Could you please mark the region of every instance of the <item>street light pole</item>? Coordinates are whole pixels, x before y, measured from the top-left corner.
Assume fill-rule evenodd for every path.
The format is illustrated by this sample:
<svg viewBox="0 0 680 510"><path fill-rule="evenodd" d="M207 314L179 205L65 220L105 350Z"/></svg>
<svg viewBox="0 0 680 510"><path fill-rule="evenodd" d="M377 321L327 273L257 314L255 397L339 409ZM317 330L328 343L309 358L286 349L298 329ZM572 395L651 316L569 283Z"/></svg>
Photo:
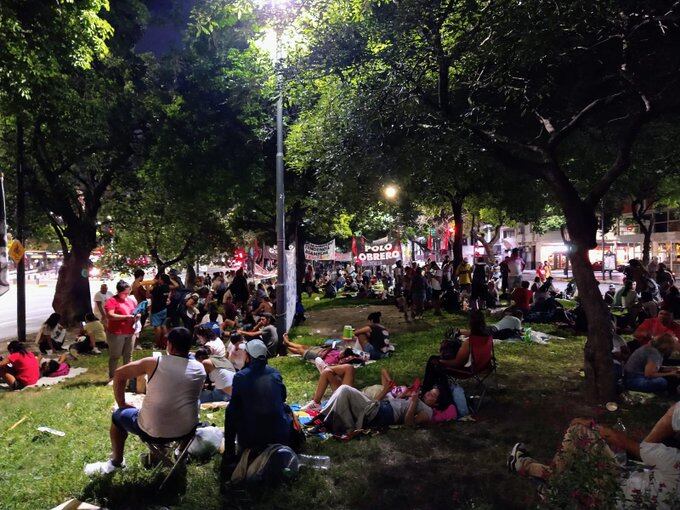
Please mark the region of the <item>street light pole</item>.
<svg viewBox="0 0 680 510"><path fill-rule="evenodd" d="M16 213L17 229L17 238L23 245L25 242L25 234L24 230L25 218L24 160L24 133L22 120L17 116L16 136L17 148L16 177L17 181ZM26 305L25 254L17 264L17 339L23 343L26 339Z"/></svg>
<svg viewBox="0 0 680 510"><path fill-rule="evenodd" d="M285 201L283 147L283 78L281 70L282 59L281 28L277 26L276 33L276 60L275 67L277 83L277 91L278 95L276 109L277 139L276 166L276 224L277 246L277 273L276 296L276 326L279 338L286 332L286 310L287 310L285 281L286 271L285 242Z"/></svg>

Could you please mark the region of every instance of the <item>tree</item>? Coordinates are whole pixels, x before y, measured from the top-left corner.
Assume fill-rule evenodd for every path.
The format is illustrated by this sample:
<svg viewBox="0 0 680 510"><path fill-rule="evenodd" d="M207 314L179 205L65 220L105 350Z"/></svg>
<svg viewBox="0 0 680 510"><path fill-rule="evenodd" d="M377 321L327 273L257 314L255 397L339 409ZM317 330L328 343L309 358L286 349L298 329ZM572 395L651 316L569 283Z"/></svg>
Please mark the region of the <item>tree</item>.
<svg viewBox="0 0 680 510"><path fill-rule="evenodd" d="M542 181L558 203L566 221L572 266L589 321L589 332L584 354L589 397L599 401L614 397L614 383L611 373L611 324L588 258L588 250L596 247L597 209L611 187L629 168L636 139L645 127L678 113L678 97L673 91L678 82L679 44L678 15L679 4L670 0L659 2L563 2L558 6L537 0L518 2L471 1L375 3L362 11L353 0L337 0L328 14L311 1L304 27L309 38L309 67L337 74L346 82L364 84L361 98L371 105L375 124L381 119L374 112L397 109L420 121L385 125L432 128L435 133L455 133L461 125L473 138L475 144L517 176L532 181ZM449 179L457 181L459 168L452 166ZM382 99L374 102L367 91ZM458 146L448 147L455 154Z"/></svg>
<svg viewBox="0 0 680 510"><path fill-rule="evenodd" d="M571 246L570 259L589 323L588 340L585 347L585 369L590 397L600 401L611 399L615 394L611 368L611 329L608 310L603 301L588 258L588 250L595 247L598 224L596 213L600 202L616 181L629 169L636 139L645 126L677 111L677 99L670 91L678 81L678 4L671 2L599 2L586 7L580 2L563 3L558 10L540 1L497 6L482 19L476 38L479 49L472 52L465 71L467 95L470 107L467 125L479 143L510 169L535 176L546 182L564 213ZM596 132L602 142L592 161L582 150L583 133ZM540 25L526 21L541 18Z"/></svg>
<svg viewBox="0 0 680 510"><path fill-rule="evenodd" d="M108 6L103 2L87 2L77 4L57 4L56 11L38 7L27 18L38 25L24 28L28 35L41 27L46 31L36 38L45 45L29 51L34 56L54 50L56 55L46 58L43 68L31 72L35 80L17 93L26 99L11 103L17 96L9 93L4 97L13 105L20 133L19 139L26 142L25 173L30 197L43 212L55 231L64 252L64 263L60 269L53 305L66 322L72 322L91 309L88 280L89 256L97 241L96 218L110 186L115 182L124 182L125 175L133 165L140 122L139 100L143 67L130 50L135 37L139 33L144 10L140 3L132 0L118 3L112 11L105 13L106 21L97 17L96 7ZM111 52L107 54L101 46L103 38L109 35L112 26L118 31L110 41ZM50 15L63 23L63 27L49 29L45 24ZM79 40L83 47L79 50L72 45ZM58 38L54 40L42 39L53 35ZM69 51L76 51L73 55L62 55ZM105 35L96 36L106 28ZM60 41L61 35L69 41Z"/></svg>

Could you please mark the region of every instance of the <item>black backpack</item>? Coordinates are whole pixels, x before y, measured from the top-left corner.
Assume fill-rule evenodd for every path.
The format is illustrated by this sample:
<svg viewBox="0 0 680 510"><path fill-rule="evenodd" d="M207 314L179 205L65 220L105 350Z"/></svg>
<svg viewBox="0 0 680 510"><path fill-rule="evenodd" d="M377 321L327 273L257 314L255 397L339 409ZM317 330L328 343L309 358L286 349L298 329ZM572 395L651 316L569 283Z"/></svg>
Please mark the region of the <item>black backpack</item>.
<svg viewBox="0 0 680 510"><path fill-rule="evenodd" d="M446 360L455 358L463 341L460 338L460 330L456 328L451 327L446 330L443 339L440 344L440 358Z"/></svg>

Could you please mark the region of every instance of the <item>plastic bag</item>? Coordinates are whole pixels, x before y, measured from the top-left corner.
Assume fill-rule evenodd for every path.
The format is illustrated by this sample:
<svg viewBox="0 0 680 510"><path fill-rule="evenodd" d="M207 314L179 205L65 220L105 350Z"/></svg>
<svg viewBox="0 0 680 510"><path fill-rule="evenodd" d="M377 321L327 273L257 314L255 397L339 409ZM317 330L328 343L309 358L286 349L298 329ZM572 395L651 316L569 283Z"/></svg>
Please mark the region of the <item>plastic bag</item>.
<svg viewBox="0 0 680 510"><path fill-rule="evenodd" d="M198 458L208 458L219 452L224 438L224 432L222 428L212 426L197 428L195 438L189 448L188 453L192 456Z"/></svg>

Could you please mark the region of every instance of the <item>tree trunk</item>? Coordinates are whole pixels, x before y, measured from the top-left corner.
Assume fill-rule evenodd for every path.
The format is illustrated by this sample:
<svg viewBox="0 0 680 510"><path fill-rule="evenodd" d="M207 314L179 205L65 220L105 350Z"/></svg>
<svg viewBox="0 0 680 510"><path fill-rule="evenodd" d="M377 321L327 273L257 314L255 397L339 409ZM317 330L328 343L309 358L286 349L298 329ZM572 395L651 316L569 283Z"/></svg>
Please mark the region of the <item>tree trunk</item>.
<svg viewBox="0 0 680 510"><path fill-rule="evenodd" d="M92 312L89 282L90 256L91 250L72 242L72 249L70 253L64 256L64 261L59 270L58 278L52 305L55 311L61 315L63 325L71 326L83 320L86 313Z"/></svg>
<svg viewBox="0 0 680 510"><path fill-rule="evenodd" d="M452 246L453 256L453 267L457 268L462 261L463 257L462 253L463 239L463 199L450 199L455 228Z"/></svg>
<svg viewBox="0 0 680 510"><path fill-rule="evenodd" d="M571 249L569 255L580 299L585 311L588 322L588 334L584 352L584 366L588 397L591 401L601 403L613 400L616 396L612 356L612 336L613 332L609 311L602 296L589 259L588 250L596 246L597 220L594 209L590 208L579 200L577 206L564 208L571 240Z"/></svg>
<svg viewBox="0 0 680 510"><path fill-rule="evenodd" d="M643 229L643 236L642 259L642 264L646 269L650 262L651 242L652 233L651 229Z"/></svg>
<svg viewBox="0 0 680 510"><path fill-rule="evenodd" d="M189 260L186 265L186 276L185 287L188 289L194 289L196 282L197 275L196 272L193 261Z"/></svg>

